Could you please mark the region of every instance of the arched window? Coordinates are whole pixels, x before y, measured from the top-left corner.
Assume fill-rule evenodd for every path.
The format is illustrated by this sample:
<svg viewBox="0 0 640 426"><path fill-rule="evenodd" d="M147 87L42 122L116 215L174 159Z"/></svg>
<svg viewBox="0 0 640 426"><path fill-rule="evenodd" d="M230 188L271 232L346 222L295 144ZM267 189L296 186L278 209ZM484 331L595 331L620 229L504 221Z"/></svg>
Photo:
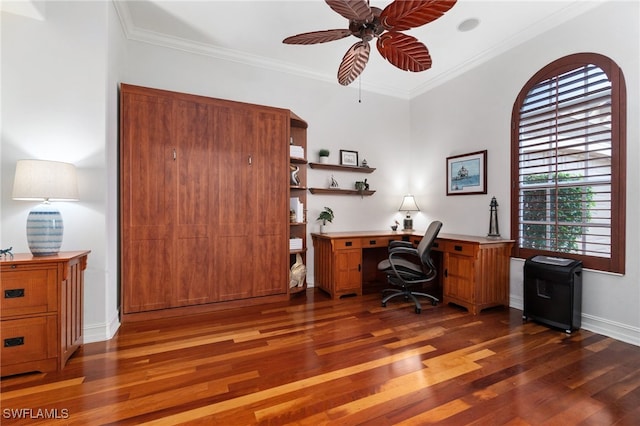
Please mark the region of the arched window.
<svg viewBox="0 0 640 426"><path fill-rule="evenodd" d="M512 115L511 158L511 235L516 241L513 255L522 258L538 255L565 257L581 260L585 268L621 273L625 270L626 117L626 89L622 71L612 60L599 54L583 53L568 56L552 62L534 75L523 87L514 104Z"/></svg>

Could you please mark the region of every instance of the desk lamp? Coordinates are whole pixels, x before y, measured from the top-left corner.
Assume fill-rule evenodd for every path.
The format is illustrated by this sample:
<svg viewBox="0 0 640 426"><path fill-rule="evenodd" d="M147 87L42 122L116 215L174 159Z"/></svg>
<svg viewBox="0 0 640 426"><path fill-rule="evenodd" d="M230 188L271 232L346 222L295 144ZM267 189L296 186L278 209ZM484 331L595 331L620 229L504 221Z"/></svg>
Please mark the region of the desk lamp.
<svg viewBox="0 0 640 426"><path fill-rule="evenodd" d="M407 231L409 230L413 230L413 222L409 212L414 211L420 211L420 210L416 203L415 199L413 195L408 194L404 196L404 197L400 207L399 211L406 211L406 216L403 222L403 230Z"/></svg>
<svg viewBox="0 0 640 426"><path fill-rule="evenodd" d="M77 179L75 166L68 163L39 160L18 160L16 167L12 198L16 200L37 200L43 202L32 209L28 216L26 229L29 248L33 256L44 256L57 254L61 246L64 226L60 212L49 203L53 200L60 201L78 201Z"/></svg>

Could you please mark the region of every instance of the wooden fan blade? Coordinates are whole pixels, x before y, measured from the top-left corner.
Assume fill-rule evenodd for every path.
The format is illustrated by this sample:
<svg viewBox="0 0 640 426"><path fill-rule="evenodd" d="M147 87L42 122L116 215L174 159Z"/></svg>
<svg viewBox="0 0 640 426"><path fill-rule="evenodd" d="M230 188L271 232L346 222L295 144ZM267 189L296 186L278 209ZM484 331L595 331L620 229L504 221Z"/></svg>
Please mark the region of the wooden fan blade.
<svg viewBox="0 0 640 426"><path fill-rule="evenodd" d="M380 16L380 22L386 30L401 31L422 26L439 18L456 4L456 0L443 0L411 1L397 0L385 7Z"/></svg>
<svg viewBox="0 0 640 426"><path fill-rule="evenodd" d="M373 14L367 0L325 0L332 10L333 10L342 16L350 20L361 21L371 21L373 18Z"/></svg>
<svg viewBox="0 0 640 426"><path fill-rule="evenodd" d="M288 37L283 40L283 43L288 44L298 44L305 45L321 43L337 40L350 36L352 34L350 30L346 29L335 29L331 30L317 31L304 33Z"/></svg>
<svg viewBox="0 0 640 426"><path fill-rule="evenodd" d="M384 32L378 39L377 44L377 48L380 54L389 62L396 67L406 71L417 72L423 71L431 68L432 62L429 52L426 46L413 37L402 33L392 32Z"/></svg>
<svg viewBox="0 0 640 426"><path fill-rule="evenodd" d="M338 70L338 82L342 85L347 86L357 78L365 68L369 58L370 48L368 43L363 41L359 41L352 46L345 54Z"/></svg>

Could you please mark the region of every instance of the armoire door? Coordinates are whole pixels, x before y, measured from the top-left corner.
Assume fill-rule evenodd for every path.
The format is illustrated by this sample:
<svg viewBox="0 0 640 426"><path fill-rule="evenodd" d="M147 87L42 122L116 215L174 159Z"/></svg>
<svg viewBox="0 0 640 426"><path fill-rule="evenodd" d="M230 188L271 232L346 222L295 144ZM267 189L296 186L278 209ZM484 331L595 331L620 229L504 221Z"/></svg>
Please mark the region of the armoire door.
<svg viewBox="0 0 640 426"><path fill-rule="evenodd" d="M122 182L122 217L124 314L205 303L215 300L212 271L214 267L212 234L213 230L209 215L212 203L214 169L209 106L205 103L192 102L166 97L127 93L123 93Z"/></svg>
<svg viewBox="0 0 640 426"><path fill-rule="evenodd" d="M216 254L217 266L215 271L220 300L233 300L251 297L287 293L288 254L288 206L287 191L277 189L288 187L288 146L286 142L288 119L284 113L275 109L271 112L266 109L247 106L243 108L217 108L214 116L219 190L215 201L221 207L217 211Z"/></svg>
<svg viewBox="0 0 640 426"><path fill-rule="evenodd" d="M278 110L265 110L257 112L255 129L255 142L252 148L253 164L250 168L255 212L252 219L254 234L253 240L254 266L254 296L262 296L286 293L288 288L289 258L289 231L288 227L289 201L287 188L289 187L289 148L287 144L289 121L288 115Z"/></svg>
<svg viewBox="0 0 640 426"><path fill-rule="evenodd" d="M173 123L173 103L171 99L159 96L125 92L122 93L121 125L121 236L122 240L121 267L123 299L123 310L124 314L166 308L171 305L172 284L175 278L173 240L174 232L173 227L175 212L175 184L172 129Z"/></svg>
<svg viewBox="0 0 640 426"><path fill-rule="evenodd" d="M173 139L175 152L174 165L177 184L175 194L176 211L174 248L175 252L175 279L172 306L186 306L211 302L216 300L212 273L216 263L213 254L213 236L214 228L210 218L210 212L216 208L213 197L215 193L214 149L211 131L210 108L208 104L180 100L174 102L175 135Z"/></svg>

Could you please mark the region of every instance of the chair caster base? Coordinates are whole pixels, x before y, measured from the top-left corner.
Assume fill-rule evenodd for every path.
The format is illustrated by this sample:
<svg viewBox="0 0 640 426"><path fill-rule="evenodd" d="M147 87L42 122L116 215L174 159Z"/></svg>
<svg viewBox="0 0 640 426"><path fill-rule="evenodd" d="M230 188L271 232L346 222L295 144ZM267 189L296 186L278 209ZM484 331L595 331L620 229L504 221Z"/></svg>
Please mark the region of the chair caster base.
<svg viewBox="0 0 640 426"><path fill-rule="evenodd" d="M420 314L421 313L421 309L419 308L415 308L415 312L416 314Z"/></svg>

